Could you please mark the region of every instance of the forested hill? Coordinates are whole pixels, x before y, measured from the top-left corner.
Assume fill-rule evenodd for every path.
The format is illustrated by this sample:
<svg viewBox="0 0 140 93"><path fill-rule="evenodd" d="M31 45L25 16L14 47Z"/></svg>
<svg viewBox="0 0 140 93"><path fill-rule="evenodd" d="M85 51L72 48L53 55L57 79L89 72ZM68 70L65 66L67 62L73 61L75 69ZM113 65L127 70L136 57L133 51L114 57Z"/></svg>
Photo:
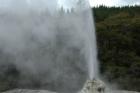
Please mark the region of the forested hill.
<svg viewBox="0 0 140 93"><path fill-rule="evenodd" d="M95 17L97 33L98 47L99 52L100 68L102 70L100 70L105 79L107 79L109 82L118 84L119 88L125 89L128 90L135 90L140 91L140 6L128 6L120 8L121 7L113 7L109 8L107 7L101 6L97 8L95 8L93 9Z"/></svg>
<svg viewBox="0 0 140 93"><path fill-rule="evenodd" d="M117 15L120 13L128 13L131 17L138 16L140 15L140 6L132 6L118 7L113 7L99 6L100 7L95 7L92 9L95 17L96 18L96 22L102 21L107 18L110 17Z"/></svg>

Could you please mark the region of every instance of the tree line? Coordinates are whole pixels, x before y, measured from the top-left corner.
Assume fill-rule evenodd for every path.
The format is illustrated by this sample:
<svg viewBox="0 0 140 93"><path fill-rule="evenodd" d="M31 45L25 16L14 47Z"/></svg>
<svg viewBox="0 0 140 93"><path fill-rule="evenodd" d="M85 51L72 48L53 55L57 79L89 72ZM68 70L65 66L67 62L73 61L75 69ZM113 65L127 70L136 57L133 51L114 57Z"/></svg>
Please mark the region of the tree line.
<svg viewBox="0 0 140 93"><path fill-rule="evenodd" d="M140 91L140 44L140 6L135 6L115 7L110 7L100 6L98 7L94 7L93 10L93 14L95 18L96 25L97 31L98 51L98 55L100 62L100 71L101 73L104 77L106 79L111 83L117 83L119 88L123 89L130 90Z"/></svg>

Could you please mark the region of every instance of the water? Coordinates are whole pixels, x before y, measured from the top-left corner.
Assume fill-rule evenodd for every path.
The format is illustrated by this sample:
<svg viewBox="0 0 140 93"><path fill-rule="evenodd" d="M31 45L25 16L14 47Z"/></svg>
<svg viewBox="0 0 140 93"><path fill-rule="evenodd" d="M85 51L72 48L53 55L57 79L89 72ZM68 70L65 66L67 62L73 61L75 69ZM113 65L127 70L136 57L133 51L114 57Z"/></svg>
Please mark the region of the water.
<svg viewBox="0 0 140 93"><path fill-rule="evenodd" d="M95 28L94 21L91 20L93 20L92 15L89 9L89 16L87 20L88 21L86 21L88 26L87 27L87 31L86 29L87 33L87 37L86 46L85 52L86 50L85 54L86 52L86 57L88 65L89 79L91 79L91 80L95 78L98 78L98 65L97 54L97 50L96 37Z"/></svg>
<svg viewBox="0 0 140 93"><path fill-rule="evenodd" d="M0 43L0 47L1 59L0 66L6 65L7 66L12 65L15 70L20 74L12 75L13 78L17 78L14 85L18 88L43 89L61 92L72 92L80 90L87 79L97 78L98 74L97 54L96 41L95 29L91 10L88 1L84 0L79 1L77 0L64 0L60 1L56 0L14 0L12 1L8 0L0 1ZM8 69L4 69L0 70L3 74L3 76L8 77L3 72Z"/></svg>
<svg viewBox="0 0 140 93"><path fill-rule="evenodd" d="M89 79L91 79L91 80L95 78L98 78L98 65L97 54L97 50L96 39L95 26L92 13L90 8L89 3L87 0L80 1L80 0L79 1L80 2L79 5L76 5L76 1L75 0L60 0L60 4L59 5L64 7L64 9L69 10L73 8L74 8L75 12L77 12L79 14L78 12L82 12L80 13L82 14L78 16L82 18L81 21L83 21L85 23L83 27L85 27L84 32L82 29L81 32L82 33L84 33L85 35L85 51L84 49L85 53L86 59L88 66ZM75 17L77 16L73 16L71 17ZM86 14L83 13L87 12L86 13ZM79 28L81 27L76 27ZM79 24L78 22L77 24ZM86 32L85 34L85 31L86 31ZM78 2L78 0L77 1Z"/></svg>

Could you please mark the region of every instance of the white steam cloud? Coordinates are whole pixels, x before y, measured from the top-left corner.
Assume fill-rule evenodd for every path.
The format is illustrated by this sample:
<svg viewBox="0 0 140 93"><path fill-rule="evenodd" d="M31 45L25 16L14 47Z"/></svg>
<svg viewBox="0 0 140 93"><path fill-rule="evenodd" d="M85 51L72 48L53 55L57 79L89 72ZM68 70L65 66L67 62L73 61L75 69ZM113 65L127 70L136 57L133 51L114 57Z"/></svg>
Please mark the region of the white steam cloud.
<svg viewBox="0 0 140 93"><path fill-rule="evenodd" d="M37 88L48 89L56 91L64 92L68 92L72 93L74 91L78 91L83 85L88 76L87 65L87 60L94 61L91 57L96 59L96 49L92 50L90 44L89 38L93 33L89 32L93 30L92 17L89 7L89 4L86 4L88 8L81 11L74 11L70 13L66 13L62 10L55 11L52 16L52 11L57 10L57 0L27 0L29 1L21 0L0 0L0 3L4 3L0 5L0 40L0 68L4 65L8 66L10 64L14 65L14 68L18 70L19 74L17 78L17 87L22 88ZM92 52L95 52L95 53L92 57ZM0 74L0 78L4 74ZM5 72L4 70L0 70L1 71ZM91 63L91 67L93 67ZM92 41L95 42L95 40ZM84 3L79 3L82 4ZM89 48L91 49L86 49Z"/></svg>
<svg viewBox="0 0 140 93"><path fill-rule="evenodd" d="M55 11L52 16L51 12L58 9L56 0L27 0L29 1L21 0L0 0L0 40L0 55L1 60L0 63L0 67L4 66L9 66L11 63L19 73L17 81L17 86L20 88L39 88L48 89L56 91L67 92L78 91L82 86L88 76L87 73L88 72L86 60L88 53L85 53L87 48L89 44L86 43L88 39L87 30L92 30L92 26L87 23L91 18L90 8L84 10L70 13L65 13L63 10ZM5 75L3 70L6 70L1 68L1 72L0 77Z"/></svg>

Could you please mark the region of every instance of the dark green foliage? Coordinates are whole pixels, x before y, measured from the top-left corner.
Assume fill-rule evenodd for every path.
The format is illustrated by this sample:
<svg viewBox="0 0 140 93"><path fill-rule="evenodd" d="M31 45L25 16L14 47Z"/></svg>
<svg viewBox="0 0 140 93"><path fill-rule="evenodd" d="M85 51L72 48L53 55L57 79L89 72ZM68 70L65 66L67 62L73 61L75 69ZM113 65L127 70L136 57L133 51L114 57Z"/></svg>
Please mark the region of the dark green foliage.
<svg viewBox="0 0 140 93"><path fill-rule="evenodd" d="M97 31L97 36L99 52L99 56L101 67L101 72L103 75L109 82L114 83L118 83L119 87L123 89L140 91L140 12L140 8L139 6L129 7L121 7L123 8L117 7L119 8L113 7L109 8L101 6L102 7L96 8L94 8L95 14L96 23Z"/></svg>
<svg viewBox="0 0 140 93"><path fill-rule="evenodd" d="M18 70L16 69L14 65L10 64L4 64L0 66L1 73L0 74L0 92L3 91L15 88L17 87L17 83L19 74Z"/></svg>

